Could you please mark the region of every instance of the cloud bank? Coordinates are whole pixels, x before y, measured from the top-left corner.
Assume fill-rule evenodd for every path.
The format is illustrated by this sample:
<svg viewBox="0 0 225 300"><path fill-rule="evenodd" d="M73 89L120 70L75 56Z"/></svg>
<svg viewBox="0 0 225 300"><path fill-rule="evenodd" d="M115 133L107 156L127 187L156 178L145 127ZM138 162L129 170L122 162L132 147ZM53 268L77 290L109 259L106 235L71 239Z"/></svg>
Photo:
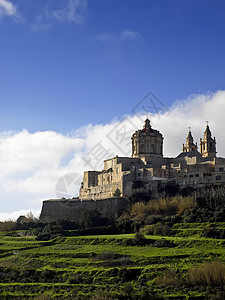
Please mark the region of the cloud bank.
<svg viewBox="0 0 225 300"><path fill-rule="evenodd" d="M148 104L149 98L146 103L140 103L139 113L132 114L132 107L123 120L114 120L106 124L90 125L71 131L67 136L51 131L30 133L26 130L19 132L1 132L0 137L0 185L1 205L0 220L18 217L24 211L32 211L38 215L43 200L61 195L68 195L72 197L77 195L84 170L103 169L103 160L116 155L131 156L131 136L135 130L142 128L147 111L153 128L157 129L164 135L164 156L176 156L180 153L188 132L188 127L191 126L194 139L199 145L199 140L203 135L206 125L204 121L208 120L212 133L216 137L218 156L225 156L225 143L223 130L225 123L224 119L225 103L225 91L219 91L213 94L199 95L192 95L188 99L177 101L167 112L159 102L154 106Z"/></svg>

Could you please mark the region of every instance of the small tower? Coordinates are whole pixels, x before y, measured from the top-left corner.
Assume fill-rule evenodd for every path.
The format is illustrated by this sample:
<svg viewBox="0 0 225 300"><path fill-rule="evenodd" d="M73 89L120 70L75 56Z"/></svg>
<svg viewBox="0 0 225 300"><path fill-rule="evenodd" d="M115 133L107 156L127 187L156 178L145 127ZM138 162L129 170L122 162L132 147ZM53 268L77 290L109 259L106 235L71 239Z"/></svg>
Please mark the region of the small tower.
<svg viewBox="0 0 225 300"><path fill-rule="evenodd" d="M147 118L145 121L144 125L142 130L138 130L133 134L132 139L132 157L135 158L147 158L145 159L152 157L162 157L163 155L163 138L161 133L151 127L150 120Z"/></svg>
<svg viewBox="0 0 225 300"><path fill-rule="evenodd" d="M193 137L191 131L190 126L189 129L188 135L186 139L186 144L184 145L183 143L183 147L182 151L185 152L197 151L197 142L195 145L194 142Z"/></svg>
<svg viewBox="0 0 225 300"><path fill-rule="evenodd" d="M208 121L207 124L206 129L204 133L204 138L202 139L200 139L200 152L203 158L204 157L215 158L216 156L216 141L215 136L213 139L211 132L209 128Z"/></svg>

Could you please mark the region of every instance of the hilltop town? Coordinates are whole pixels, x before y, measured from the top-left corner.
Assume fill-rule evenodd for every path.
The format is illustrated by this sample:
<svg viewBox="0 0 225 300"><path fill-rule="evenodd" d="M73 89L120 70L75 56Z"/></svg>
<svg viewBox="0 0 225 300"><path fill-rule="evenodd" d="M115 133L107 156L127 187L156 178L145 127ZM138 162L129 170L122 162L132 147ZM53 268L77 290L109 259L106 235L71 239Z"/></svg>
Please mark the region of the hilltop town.
<svg viewBox="0 0 225 300"><path fill-rule="evenodd" d="M117 156L104 161L104 169L101 171L85 171L81 185L79 199L53 199L44 201L40 219L43 221L48 221L60 219L65 219L76 220L82 211L95 209L100 211L103 216L115 218L121 214L126 206L127 200L132 194L134 183L138 186L144 186L146 190L150 193L152 198L156 198L162 196L162 192L166 185L177 185L180 189L189 187L196 188L203 188L210 185L221 185L225 183L225 158L217 157L216 144L216 139L212 136L208 123L200 142L199 146L195 143L190 128L186 139L186 143L182 145L182 152L176 157L163 157L163 135L157 130L152 128L149 118L147 118L142 129L135 131L131 138L132 142L132 153L131 157L121 157Z"/></svg>

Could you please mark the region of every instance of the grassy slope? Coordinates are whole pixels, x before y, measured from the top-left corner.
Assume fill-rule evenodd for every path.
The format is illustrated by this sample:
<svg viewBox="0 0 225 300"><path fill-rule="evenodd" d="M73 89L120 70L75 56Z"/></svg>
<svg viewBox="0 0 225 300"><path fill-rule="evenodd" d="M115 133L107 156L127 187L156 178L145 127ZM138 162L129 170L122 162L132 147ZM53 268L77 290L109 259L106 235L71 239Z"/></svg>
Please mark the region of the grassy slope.
<svg viewBox="0 0 225 300"><path fill-rule="evenodd" d="M23 299L43 294L47 294L60 299L65 298L69 295L94 295L96 290L106 287L115 293L123 294L125 298L129 299L129 292L141 285L153 293L157 292L165 298L180 296L186 297L191 296L205 295L205 289L176 288L168 286L157 286L154 279L161 275L164 269L178 269L181 275L191 268L204 262L216 260L225 261L224 240L200 238L202 228L207 224L194 224L175 224L174 229L178 236L173 237L147 236L148 239L160 239L164 238L175 243L177 247L167 248L155 247L151 245L142 247L138 246L126 246L120 243L125 239L131 238L135 235L88 236L82 237L62 237L46 242L35 241L35 238L9 237L4 233L0 233L0 299L6 299L10 296ZM224 228L225 223L218 223L219 227ZM132 282L132 286L130 288L128 282Z"/></svg>

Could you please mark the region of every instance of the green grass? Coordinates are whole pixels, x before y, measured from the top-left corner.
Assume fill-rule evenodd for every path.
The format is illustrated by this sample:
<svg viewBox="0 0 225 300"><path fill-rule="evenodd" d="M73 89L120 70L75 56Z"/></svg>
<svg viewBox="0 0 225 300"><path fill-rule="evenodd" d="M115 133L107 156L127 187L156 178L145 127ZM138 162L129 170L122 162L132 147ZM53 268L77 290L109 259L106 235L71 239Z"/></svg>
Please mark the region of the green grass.
<svg viewBox="0 0 225 300"><path fill-rule="evenodd" d="M134 234L71 237L61 237L47 242L35 241L35 237L8 237L4 232L0 232L0 299L8 298L27 299L46 294L56 299L63 299L72 294L75 299L86 299L90 298L95 294L108 295L123 295L124 299L130 299L129 293L132 288L134 294L138 294L141 300L141 293L153 294L157 293L166 299L171 299L175 297L204 296L208 293L218 294L217 290L202 287L176 286L157 286L155 279L163 275L163 271L174 269L185 278L189 269L200 265L205 262L218 261L225 262L225 253L224 248L225 240L205 238L201 236L202 229L210 224L206 223L196 223L194 224L174 224L173 229L176 236L165 237L159 236L146 236L147 239L160 240L165 239L175 243L175 247L157 247L153 245L143 246L125 246L121 241L133 238ZM225 223L216 223L217 228L225 228Z"/></svg>

